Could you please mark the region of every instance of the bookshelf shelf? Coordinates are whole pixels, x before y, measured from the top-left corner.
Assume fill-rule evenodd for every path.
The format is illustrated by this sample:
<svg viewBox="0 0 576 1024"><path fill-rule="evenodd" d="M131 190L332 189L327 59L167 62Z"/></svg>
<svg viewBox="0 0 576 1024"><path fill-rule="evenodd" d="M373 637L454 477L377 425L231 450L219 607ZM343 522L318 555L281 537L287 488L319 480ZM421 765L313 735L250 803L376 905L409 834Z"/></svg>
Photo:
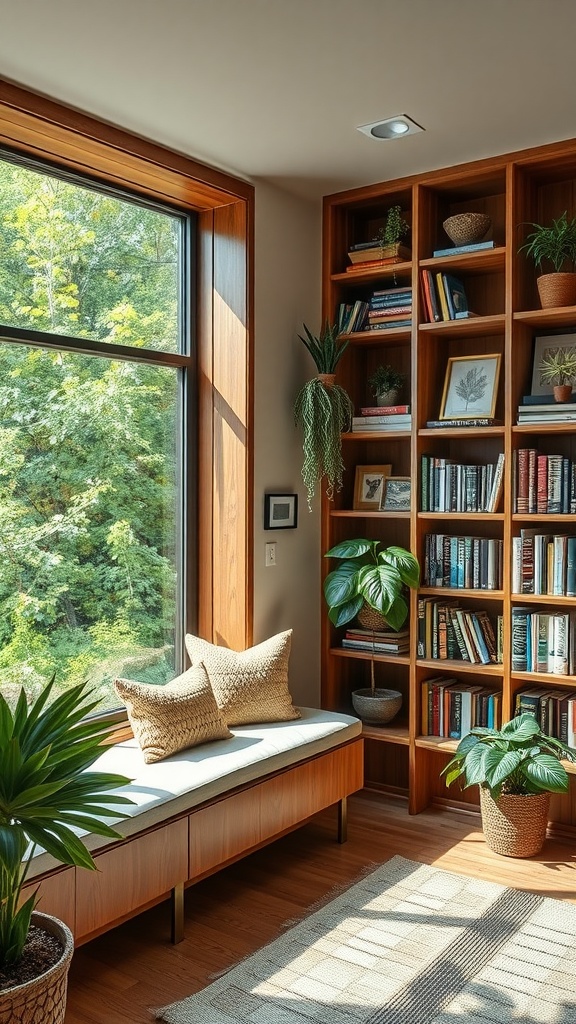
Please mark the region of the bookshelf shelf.
<svg viewBox="0 0 576 1024"><path fill-rule="evenodd" d="M410 742L408 724L400 722L385 726L372 726L364 723L362 733L365 738L376 741L408 746Z"/></svg>
<svg viewBox="0 0 576 1024"><path fill-rule="evenodd" d="M576 537L576 514L514 513L521 449L531 448L562 464L561 486L572 489L576 456L576 421L517 424L518 407L532 390L535 339L546 333L576 332L576 307L540 309L535 266L519 249L533 223L550 223L568 207L568 216L576 216L576 140L337 193L324 199L323 319L334 322L342 310L369 302L371 311L394 308L395 287L410 295L398 307L410 310L411 326L354 332L338 369L337 380L348 390L356 411L373 403L367 380L381 363L390 363L407 377L399 402L411 405L411 430L349 432L343 435L344 489L332 502L322 499L322 554L336 543L359 536L411 549L424 569L425 556L447 559L448 546L433 548L429 534L468 538L481 542L475 550L495 552L502 563L497 590L422 587L410 593L411 653L399 657L339 648L341 635L322 614L322 704L328 708L350 707L352 690L369 685L372 661L376 669L376 684L403 692L402 720L373 735L369 726L364 733L371 740L385 736L384 742L367 742L366 780L373 789L408 792L410 813L419 813L434 801L457 807L458 799L438 775L442 763L456 747L458 741L419 735L429 680L439 676L485 692L474 706L476 715L500 713L504 722L515 712L517 694L527 688L543 689L545 701L556 690L576 693L576 677L512 670L512 617L517 641L522 607L542 614L537 623L576 644L576 597L512 593L512 555L524 530ZM441 407L460 408L444 400L447 372L453 359L479 359L493 353L501 356L495 397L477 416L496 419L496 425L484 427L425 427L426 422L440 420ZM504 455L503 487L494 512L422 512L419 506L424 466L424 492L431 507L441 507L434 487L445 487L444 466L495 466ZM411 510L394 512L352 511L356 465L392 465L392 475L412 479ZM393 205L400 205L403 217L410 225L410 261L346 273L350 247L375 237ZM494 248L432 257L432 252L450 246L442 226L448 216L466 212L486 213L491 219ZM477 475L459 470L447 475L450 488L457 484L459 507L482 505L476 487L489 485L494 469ZM455 660L457 629L464 624L468 632L466 649L473 654L487 641L492 630L501 662L484 664ZM477 317L428 322L435 309L430 286L444 283L444 310L464 299ZM576 781L568 794L553 798L554 823L576 832ZM555 489L549 507L567 507L565 490L559 503ZM418 657L423 653L451 652L453 659ZM548 463L554 488L559 476L557 462ZM468 502L462 500L462 481L469 487ZM424 609L425 637L417 635ZM322 558L322 576L329 572L328 560ZM459 609L456 616L447 615L444 606ZM482 545L482 540L502 542L501 546Z"/></svg>

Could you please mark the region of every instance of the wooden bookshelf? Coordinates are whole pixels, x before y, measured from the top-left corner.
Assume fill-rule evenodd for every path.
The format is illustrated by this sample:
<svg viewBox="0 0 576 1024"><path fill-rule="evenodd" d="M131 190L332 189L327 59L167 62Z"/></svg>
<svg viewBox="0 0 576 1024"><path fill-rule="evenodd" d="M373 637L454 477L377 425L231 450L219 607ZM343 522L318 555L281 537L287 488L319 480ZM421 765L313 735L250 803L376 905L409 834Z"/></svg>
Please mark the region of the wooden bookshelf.
<svg viewBox="0 0 576 1024"><path fill-rule="evenodd" d="M348 390L357 409L373 402L366 382L379 363L392 363L409 381L399 401L411 404L412 428L391 432L346 434L342 448L346 467L343 490L331 501L323 500L322 551L347 538L363 536L410 548L423 565L426 533L440 532L455 536L476 535L503 541L503 582L497 591L425 587L410 596L411 647L407 657L374 656L377 685L401 690L404 702L398 721L383 729L365 726L367 784L376 790L408 793L410 813L418 813L435 801L462 807L462 792L443 789L440 772L457 743L451 739L421 735L421 684L433 675L445 675L499 689L504 721L514 713L516 694L525 687L576 690L576 676L511 671L511 628L512 607L522 604L560 613L576 609L576 598L515 594L511 590L512 539L524 528L543 525L543 532L576 534L576 516L564 513L544 516L514 512L512 470L515 450L530 446L576 459L576 424L564 423L516 424L517 406L530 390L534 340L538 335L576 331L576 307L540 309L534 265L519 250L531 222L548 223L568 209L569 216L576 214L576 140L551 145L334 194L324 198L323 239L323 317L335 321L340 302L367 301L374 290L408 285L412 290L412 327L354 333L336 379ZM485 665L418 657L416 629L419 598L444 596L469 610L479 606L502 618L502 663ZM428 454L466 464L494 463L501 452L505 458L503 493L495 513L421 512L421 455ZM450 357L495 354L501 357L495 415L502 425L474 428L426 428L426 420L438 420L447 364ZM322 701L327 708L351 711L351 690L369 685L371 655L341 649L342 631L333 629L322 607ZM375 237L389 208L398 203L411 228L412 261L354 273L346 272L349 245ZM411 512L361 512L352 510L355 466L392 463L392 475L412 477ZM453 274L462 281L475 318L428 323L420 278L423 269ZM450 247L441 223L452 214L471 211L490 214L494 249L434 257L433 250ZM569 794L553 799L554 822L563 829L576 829L576 779ZM330 562L322 557L322 575L330 571Z"/></svg>

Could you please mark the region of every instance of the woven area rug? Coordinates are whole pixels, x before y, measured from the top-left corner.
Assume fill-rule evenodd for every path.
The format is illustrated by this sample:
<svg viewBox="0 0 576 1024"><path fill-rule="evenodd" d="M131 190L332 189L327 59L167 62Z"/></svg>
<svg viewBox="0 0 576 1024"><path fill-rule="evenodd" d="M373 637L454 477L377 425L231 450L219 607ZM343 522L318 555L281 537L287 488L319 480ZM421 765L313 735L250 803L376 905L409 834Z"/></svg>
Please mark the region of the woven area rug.
<svg viewBox="0 0 576 1024"><path fill-rule="evenodd" d="M576 906L395 857L200 992L183 1001L156 1011L157 1018L175 1024L434 1024L576 1024Z"/></svg>

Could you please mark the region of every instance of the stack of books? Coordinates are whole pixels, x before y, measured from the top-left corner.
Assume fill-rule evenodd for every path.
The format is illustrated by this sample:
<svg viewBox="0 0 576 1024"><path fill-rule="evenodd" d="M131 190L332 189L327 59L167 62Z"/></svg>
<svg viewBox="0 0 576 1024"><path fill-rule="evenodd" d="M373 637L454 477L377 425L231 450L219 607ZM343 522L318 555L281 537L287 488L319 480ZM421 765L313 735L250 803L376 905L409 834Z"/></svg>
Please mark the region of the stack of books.
<svg viewBox="0 0 576 1024"><path fill-rule="evenodd" d="M515 700L515 715L527 713L532 714L538 722L542 731L548 735L556 738L571 747L576 747L576 693L564 690L555 690L536 688L530 688L526 690L517 692Z"/></svg>
<svg viewBox="0 0 576 1024"><path fill-rule="evenodd" d="M513 474L513 512L520 514L576 514L576 464L568 456L560 454L543 454L532 448L521 448L514 453Z"/></svg>
<svg viewBox="0 0 576 1024"><path fill-rule="evenodd" d="M373 292L369 300L367 316L367 325L370 330L377 330L395 327L411 326L412 320L412 290L410 286L401 286L392 288L380 289Z"/></svg>
<svg viewBox="0 0 576 1024"><path fill-rule="evenodd" d="M476 664L501 663L501 645L498 637L501 630L501 622L497 623L496 632L487 612L483 609L478 610L464 609L456 602L448 602L434 598L420 597L418 601L418 624L417 629L418 657L437 660L460 660Z"/></svg>
<svg viewBox="0 0 576 1024"><path fill-rule="evenodd" d="M467 297L462 281L452 275L441 272L432 273L429 269L422 269L421 274L421 279L423 303L426 319L430 323L471 318L479 315L469 310Z"/></svg>
<svg viewBox="0 0 576 1024"><path fill-rule="evenodd" d="M524 396L523 401L518 408L518 424L554 423L576 421L576 403L556 403L553 396L542 395L544 396Z"/></svg>
<svg viewBox="0 0 576 1024"><path fill-rule="evenodd" d="M544 533L541 528L522 528L519 535L512 538L512 593L517 594L528 594L576 597L576 536Z"/></svg>
<svg viewBox="0 0 576 1024"><path fill-rule="evenodd" d="M409 630L396 631L375 631L354 627L346 631L342 644L343 648L381 654L395 655L406 654L409 650Z"/></svg>
<svg viewBox="0 0 576 1024"><path fill-rule="evenodd" d="M575 638L576 612L548 612L515 605L512 609L512 672L524 671L565 676L574 674L575 660Z"/></svg>
<svg viewBox="0 0 576 1024"><path fill-rule="evenodd" d="M455 255L478 251L491 249L495 248L495 244L494 240L488 240L469 244L437 249L433 251L433 257L442 257Z"/></svg>
<svg viewBox="0 0 576 1024"><path fill-rule="evenodd" d="M477 684L463 684L453 677L436 676L422 682L422 735L461 739L475 727L498 728L500 724L501 704L501 695L499 690Z"/></svg>
<svg viewBox="0 0 576 1024"><path fill-rule="evenodd" d="M368 431L381 432L393 430L411 430L411 414L409 405L397 405L398 406L362 407L360 416L353 417L352 426L352 432L364 432Z"/></svg>
<svg viewBox="0 0 576 1024"><path fill-rule="evenodd" d="M377 269L382 266L391 265L411 260L411 250L400 243L384 247L380 241L372 240L351 245L347 253L351 264L346 267L346 271L352 273L372 269Z"/></svg>

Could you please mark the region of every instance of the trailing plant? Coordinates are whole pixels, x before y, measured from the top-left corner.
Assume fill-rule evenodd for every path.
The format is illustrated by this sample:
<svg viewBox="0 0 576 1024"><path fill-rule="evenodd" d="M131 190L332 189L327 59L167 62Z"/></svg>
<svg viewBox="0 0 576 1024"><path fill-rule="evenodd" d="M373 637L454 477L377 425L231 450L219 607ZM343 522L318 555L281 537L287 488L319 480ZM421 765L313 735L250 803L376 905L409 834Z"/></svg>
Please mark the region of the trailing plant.
<svg viewBox="0 0 576 1024"><path fill-rule="evenodd" d="M406 376L388 364L378 366L374 372L368 378L368 383L374 396L384 394L392 390L399 390L405 382Z"/></svg>
<svg viewBox="0 0 576 1024"><path fill-rule="evenodd" d="M29 707L22 688L13 713L0 693L0 970L7 968L20 958L27 938L37 893L33 894L19 907L22 889L36 846L40 846L61 863L95 870L93 858L72 828L77 827L109 838L120 838L119 834L101 819L108 816L126 817L116 806L133 803L130 799L108 792L130 781L121 775L86 771L102 752L101 741L111 728L96 717L87 717L97 706L85 684L73 686L49 703L54 683L54 678Z"/></svg>
<svg viewBox="0 0 576 1024"><path fill-rule="evenodd" d="M562 215L547 226L531 222L529 223L535 230L529 234L525 243L520 247L519 252L525 251L527 257L531 257L538 269L542 271L542 264L550 263L556 273L568 268L572 273L576 268L576 217L568 221L567 210Z"/></svg>
<svg viewBox="0 0 576 1024"><path fill-rule="evenodd" d="M302 476L307 492L308 506L310 510L317 483L326 477L326 494L331 501L335 491L341 490L345 466L342 455L341 433L350 429L354 409L353 404L345 389L333 382L326 382L317 376L306 383L297 395L294 405L295 423L303 429L303 457ZM339 341L337 327L326 322L318 337L314 336L304 324L305 336L299 335L314 361L320 375L334 374L337 365L348 345L348 341Z"/></svg>
<svg viewBox="0 0 576 1024"><path fill-rule="evenodd" d="M360 538L341 542L328 551L324 557L341 559L341 564L326 576L323 589L329 612L330 621L337 627L342 626L354 619L365 603L385 617L392 629L399 630L407 618L408 606L404 596L406 587L417 588L419 584L420 570L418 561L412 553L401 547L393 546L379 550L381 541Z"/></svg>
<svg viewBox="0 0 576 1024"><path fill-rule="evenodd" d="M542 732L534 716L529 713L523 713L505 724L500 730L476 727L460 741L455 754L442 771L445 776L447 786L459 778L464 778L464 788L477 784L487 789L495 801L501 794L518 795L528 795L543 792L567 792L569 784L569 778L561 759L576 763L576 752L557 739Z"/></svg>
<svg viewBox="0 0 576 1024"><path fill-rule="evenodd" d="M375 239L383 246L396 244L409 233L410 227L407 221L403 218L400 205L394 205L387 212L385 224L380 229Z"/></svg>
<svg viewBox="0 0 576 1024"><path fill-rule="evenodd" d="M576 350L571 347L559 347L546 350L539 365L539 372L542 383L557 385L573 384L576 374Z"/></svg>

